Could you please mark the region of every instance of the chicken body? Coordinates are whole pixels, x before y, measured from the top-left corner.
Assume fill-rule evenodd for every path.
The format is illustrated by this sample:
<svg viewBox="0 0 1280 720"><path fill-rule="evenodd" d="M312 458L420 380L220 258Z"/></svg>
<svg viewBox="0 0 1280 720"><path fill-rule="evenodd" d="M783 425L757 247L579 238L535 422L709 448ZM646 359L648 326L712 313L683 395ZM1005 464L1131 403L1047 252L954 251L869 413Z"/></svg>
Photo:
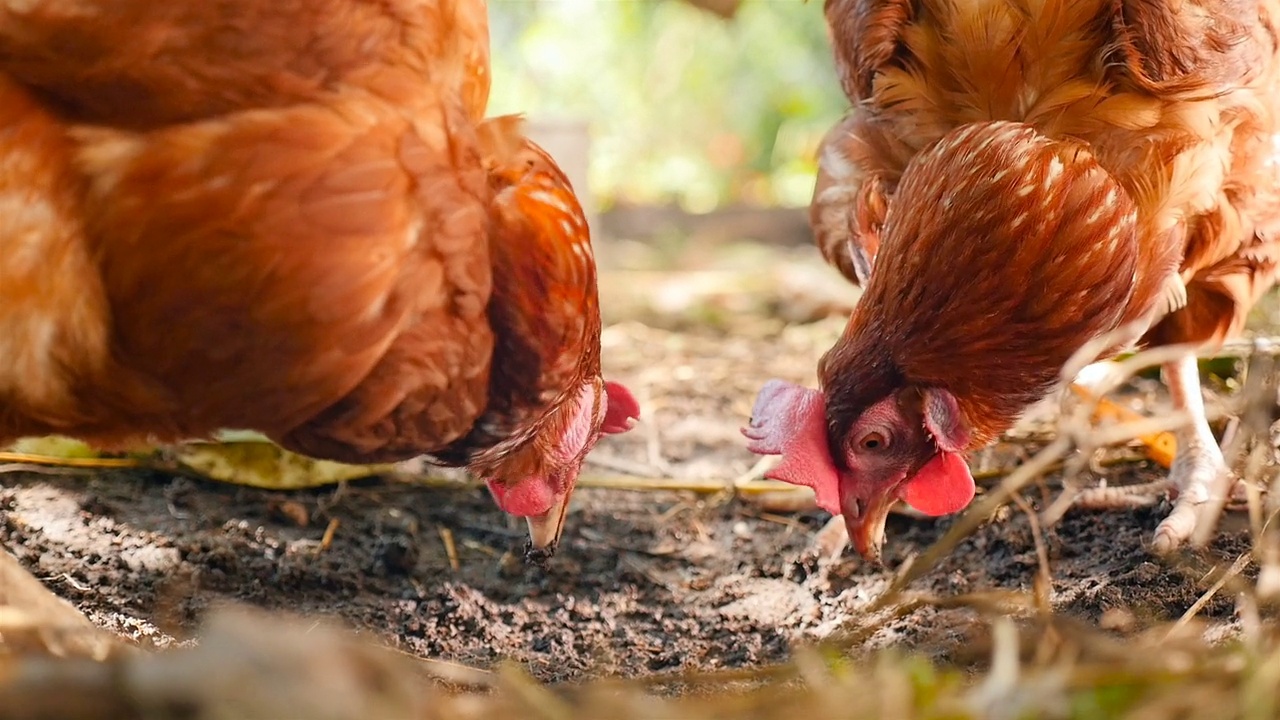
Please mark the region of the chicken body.
<svg viewBox="0 0 1280 720"><path fill-rule="evenodd" d="M285 447L315 457L358 463L392 461L427 454L485 477L503 509L530 518L535 546L554 545L581 461L602 432L623 432L639 413L627 389L601 380L595 268L585 220L567 179L511 118L483 119L489 88L486 8L481 0L322 0L305 4L236 0L177 4L53 0L0 3L0 333L7 361L0 368L0 440L50 432L80 437L105 447L204 437L221 428L258 429Z"/></svg>
<svg viewBox="0 0 1280 720"><path fill-rule="evenodd" d="M969 504L975 489L962 453L985 446L1012 425L1024 408L1052 391L1067 360L1089 342L1125 328L1104 355L1138 339L1145 345L1218 343L1242 327L1248 310L1275 280L1280 252L1280 172L1277 140L1280 80L1276 43L1280 6L1269 0L1165 3L1140 0L988 0L982 2L827 0L826 12L844 88L854 109L824 140L811 219L822 254L865 291L840 340L819 362L820 392L771 381L758 397L748 434L754 451L784 456L770 476L816 488L819 505L841 515L860 554L878 559L887 509L899 498L931 515L955 512ZM1180 503L1156 531L1155 548L1172 549L1193 531L1192 511L1227 469L1205 418L1193 351L1163 368L1176 406L1191 413L1171 475Z"/></svg>

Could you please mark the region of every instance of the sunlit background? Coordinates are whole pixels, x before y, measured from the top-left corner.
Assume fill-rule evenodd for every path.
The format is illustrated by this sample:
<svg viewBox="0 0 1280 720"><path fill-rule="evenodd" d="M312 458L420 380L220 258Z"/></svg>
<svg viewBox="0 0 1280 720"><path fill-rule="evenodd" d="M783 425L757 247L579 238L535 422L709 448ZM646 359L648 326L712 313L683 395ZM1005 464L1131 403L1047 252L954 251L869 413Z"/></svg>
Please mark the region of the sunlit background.
<svg viewBox="0 0 1280 720"><path fill-rule="evenodd" d="M734 9L729 18L682 0L491 0L493 87L489 114L524 112L533 120L569 128L584 123L590 139L586 193L598 213L622 204L659 205L674 203L693 214L733 205L799 207L807 205L813 188L816 144L847 105L835 77L820 0L743 0L696 0L699 4Z"/></svg>

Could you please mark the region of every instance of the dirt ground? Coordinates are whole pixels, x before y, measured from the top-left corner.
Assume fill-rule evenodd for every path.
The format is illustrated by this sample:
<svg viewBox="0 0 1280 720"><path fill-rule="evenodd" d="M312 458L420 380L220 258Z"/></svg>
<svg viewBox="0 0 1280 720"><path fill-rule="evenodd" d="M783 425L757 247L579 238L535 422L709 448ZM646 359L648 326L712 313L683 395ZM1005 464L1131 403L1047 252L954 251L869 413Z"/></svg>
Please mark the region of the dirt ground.
<svg viewBox="0 0 1280 720"><path fill-rule="evenodd" d="M850 551L835 565L818 564L808 550L813 534L828 518L822 511L767 512L746 499L696 493L583 489L576 494L562 546L546 572L519 563L524 526L501 516L482 489L439 490L376 480L295 493L261 491L151 472L115 471L81 477L52 473L0 474L0 542L49 587L81 608L94 622L144 645L164 646L183 641L207 608L228 601L340 619L409 653L479 666L515 659L545 681L745 666L785 659L795 643L821 639L862 617L867 605L886 587L892 570L865 566ZM839 320L789 325L763 318L726 330L709 321L702 329L662 330L630 321L608 327L603 341L607 373L631 386L645 407L644 422L631 434L604 439L591 459L588 474L730 480L754 465L738 434L759 384L769 377L811 382L816 359L839 331ZM1072 512L1046 535L1056 609L1095 622L1104 616L1123 633L1180 616L1204 591L1203 571L1228 564L1250 546L1241 522L1229 522L1210 549L1193 557L1196 571L1179 573L1142 549L1168 505L1123 512ZM987 524L914 587L939 594L1031 588L1037 565L1033 534L1026 515L1014 510ZM969 611L925 608L886 622L866 641L867 647L900 646L963 661L978 627ZM938 538L955 519L923 520L894 515L889 522L887 560L891 569ZM1020 430L1011 441L975 462L978 470L1012 464L1044 438ZM1162 471L1142 461L1099 471L1112 483L1150 481ZM1200 613L1222 632L1231 632L1233 602L1224 593ZM339 521L326 550L320 540L334 518ZM458 567L452 569L444 535L452 537ZM1035 490L1027 496L1039 508L1047 496ZM1156 384L1139 380L1136 389L1145 392Z"/></svg>

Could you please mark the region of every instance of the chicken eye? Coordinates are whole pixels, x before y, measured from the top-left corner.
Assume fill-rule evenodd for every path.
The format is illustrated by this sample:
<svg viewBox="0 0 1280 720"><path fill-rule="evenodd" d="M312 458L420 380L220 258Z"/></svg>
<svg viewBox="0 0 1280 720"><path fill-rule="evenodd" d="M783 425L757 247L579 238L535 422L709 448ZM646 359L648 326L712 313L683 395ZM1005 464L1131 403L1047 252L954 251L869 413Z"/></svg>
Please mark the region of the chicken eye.
<svg viewBox="0 0 1280 720"><path fill-rule="evenodd" d="M874 451L882 449L888 446L888 440L884 435L878 432L870 432L862 437L859 444L862 449Z"/></svg>

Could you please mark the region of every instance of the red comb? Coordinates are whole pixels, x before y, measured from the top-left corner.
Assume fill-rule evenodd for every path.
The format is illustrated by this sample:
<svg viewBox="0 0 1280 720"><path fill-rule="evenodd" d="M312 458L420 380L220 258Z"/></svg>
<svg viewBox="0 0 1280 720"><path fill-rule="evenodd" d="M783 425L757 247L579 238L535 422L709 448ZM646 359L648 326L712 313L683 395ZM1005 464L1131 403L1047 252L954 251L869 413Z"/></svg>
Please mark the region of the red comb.
<svg viewBox="0 0 1280 720"><path fill-rule="evenodd" d="M753 410L750 424L741 431L751 441L747 448L758 455L782 455L782 463L764 475L768 478L811 488L815 491L817 506L835 515L841 514L837 471L830 455L825 431L825 402L821 392L774 379L766 383L759 392Z"/></svg>

